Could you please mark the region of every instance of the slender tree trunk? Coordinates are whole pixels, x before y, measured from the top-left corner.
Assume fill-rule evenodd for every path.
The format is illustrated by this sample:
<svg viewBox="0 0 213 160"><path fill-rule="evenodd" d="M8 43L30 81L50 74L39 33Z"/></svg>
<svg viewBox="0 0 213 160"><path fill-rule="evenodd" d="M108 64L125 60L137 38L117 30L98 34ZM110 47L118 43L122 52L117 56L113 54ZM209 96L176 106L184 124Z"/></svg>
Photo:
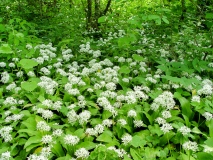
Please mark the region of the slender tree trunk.
<svg viewBox="0 0 213 160"><path fill-rule="evenodd" d="M87 29L89 29L92 23L92 0L87 0Z"/></svg>

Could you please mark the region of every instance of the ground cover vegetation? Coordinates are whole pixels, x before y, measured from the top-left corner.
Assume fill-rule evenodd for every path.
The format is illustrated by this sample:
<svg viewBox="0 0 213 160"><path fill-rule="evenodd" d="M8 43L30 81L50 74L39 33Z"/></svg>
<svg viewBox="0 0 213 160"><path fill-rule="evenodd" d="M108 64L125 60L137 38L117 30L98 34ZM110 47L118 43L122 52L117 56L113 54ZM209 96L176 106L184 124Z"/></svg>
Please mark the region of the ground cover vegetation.
<svg viewBox="0 0 213 160"><path fill-rule="evenodd" d="M0 8L0 117L0 160L81 160L85 159L92 160L193 160L213 160L213 155L213 17L213 2L209 0L164 0L160 1L120 0L30 0L2 0Z"/></svg>

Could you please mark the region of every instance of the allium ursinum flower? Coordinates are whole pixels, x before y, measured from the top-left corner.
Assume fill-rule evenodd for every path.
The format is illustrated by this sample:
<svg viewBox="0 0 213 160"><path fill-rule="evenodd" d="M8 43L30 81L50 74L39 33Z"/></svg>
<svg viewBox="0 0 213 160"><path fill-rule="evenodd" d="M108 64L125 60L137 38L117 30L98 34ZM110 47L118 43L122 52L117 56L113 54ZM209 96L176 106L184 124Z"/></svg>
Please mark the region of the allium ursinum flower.
<svg viewBox="0 0 213 160"><path fill-rule="evenodd" d="M32 71L30 71L26 74L30 77L35 77L36 76L34 72Z"/></svg>
<svg viewBox="0 0 213 160"><path fill-rule="evenodd" d="M111 126L113 123L114 122L110 119L106 119L102 121L102 125L107 127L111 127Z"/></svg>
<svg viewBox="0 0 213 160"><path fill-rule="evenodd" d="M53 118L53 112L49 110L45 110L43 109L41 113L43 118L48 120L49 119Z"/></svg>
<svg viewBox="0 0 213 160"><path fill-rule="evenodd" d="M57 129L53 131L53 136L60 137L63 133L62 129Z"/></svg>
<svg viewBox="0 0 213 160"><path fill-rule="evenodd" d="M8 82L10 77L8 73L9 72L4 71L6 72L2 72L1 75L1 82L3 83L7 83Z"/></svg>
<svg viewBox="0 0 213 160"><path fill-rule="evenodd" d="M39 70L45 74L43 75L49 75L51 72L45 67L43 67Z"/></svg>
<svg viewBox="0 0 213 160"><path fill-rule="evenodd" d="M52 143L53 139L52 135L46 135L42 137L41 142L45 144L47 144Z"/></svg>
<svg viewBox="0 0 213 160"><path fill-rule="evenodd" d="M142 120L134 120L133 122L135 127L138 128L142 127L144 124Z"/></svg>
<svg viewBox="0 0 213 160"><path fill-rule="evenodd" d="M125 58L123 57L119 57L118 60L118 62L122 62L120 63L125 62Z"/></svg>
<svg viewBox="0 0 213 160"><path fill-rule="evenodd" d="M104 126L101 124L97 124L94 128L95 132L97 132L99 134L103 133L104 129Z"/></svg>
<svg viewBox="0 0 213 160"><path fill-rule="evenodd" d="M67 107L67 108L71 110L75 108L76 107L78 107L74 104L72 104Z"/></svg>
<svg viewBox="0 0 213 160"><path fill-rule="evenodd" d="M184 135L186 135L190 133L191 131L191 129L185 126L183 126L179 128L178 131L182 133Z"/></svg>
<svg viewBox="0 0 213 160"><path fill-rule="evenodd" d="M5 66L6 68L6 63L4 62L0 62L0 67L4 68Z"/></svg>
<svg viewBox="0 0 213 160"><path fill-rule="evenodd" d="M44 156L45 157L46 157L50 156L51 152L51 147L49 146L47 147L43 147L40 154Z"/></svg>
<svg viewBox="0 0 213 160"><path fill-rule="evenodd" d="M5 122L16 121L18 121L25 115L21 114L14 114L14 115L6 117L5 120Z"/></svg>
<svg viewBox="0 0 213 160"><path fill-rule="evenodd" d="M79 100L78 102L78 106L81 108L85 108L86 104L86 101L84 100Z"/></svg>
<svg viewBox="0 0 213 160"><path fill-rule="evenodd" d="M3 104L6 105L14 105L18 104L17 100L12 97L7 97L6 100L4 100Z"/></svg>
<svg viewBox="0 0 213 160"><path fill-rule="evenodd" d="M107 149L115 151L118 155L118 157L123 158L126 153L127 155L127 152L123 149L117 149L113 146L109 147Z"/></svg>
<svg viewBox="0 0 213 160"><path fill-rule="evenodd" d="M125 101L126 99L127 104L133 104L137 102L137 100L135 94L131 94L133 95L129 95L125 96Z"/></svg>
<svg viewBox="0 0 213 160"><path fill-rule="evenodd" d="M147 100L148 98L148 96L142 91L137 90L136 92L135 90L135 94L136 98Z"/></svg>
<svg viewBox="0 0 213 160"><path fill-rule="evenodd" d="M8 151L4 152L3 152L0 157L0 160L9 160L11 157L11 153Z"/></svg>
<svg viewBox="0 0 213 160"><path fill-rule="evenodd" d="M7 86L6 89L6 90L10 91L16 88L16 84L13 82Z"/></svg>
<svg viewBox="0 0 213 160"><path fill-rule="evenodd" d="M48 158L43 155L41 155L31 154L28 158L27 156L27 160L48 160Z"/></svg>
<svg viewBox="0 0 213 160"><path fill-rule="evenodd" d="M36 126L37 130L44 131L50 131L51 129L49 125L44 121L39 121Z"/></svg>
<svg viewBox="0 0 213 160"><path fill-rule="evenodd" d="M67 73L62 69L58 68L56 71L56 73L58 73L62 76L67 76Z"/></svg>
<svg viewBox="0 0 213 160"><path fill-rule="evenodd" d="M207 65L212 68L213 68L213 63L212 62Z"/></svg>
<svg viewBox="0 0 213 160"><path fill-rule="evenodd" d="M155 79L151 77L147 77L145 80L155 84L157 83L157 79L156 81Z"/></svg>
<svg viewBox="0 0 213 160"><path fill-rule="evenodd" d="M132 141L132 136L131 135L126 133L126 134L121 137L122 142L125 146L126 145Z"/></svg>
<svg viewBox="0 0 213 160"><path fill-rule="evenodd" d="M203 145L204 149L203 152L209 153L213 152L213 147L210 147L206 145Z"/></svg>
<svg viewBox="0 0 213 160"><path fill-rule="evenodd" d="M53 106L53 102L51 100L47 99L45 99L42 103L43 106L48 106L46 107L51 108Z"/></svg>
<svg viewBox="0 0 213 160"><path fill-rule="evenodd" d="M166 111L164 111L161 113L163 118L165 119L169 118L173 117L172 116L170 112L171 111L164 110Z"/></svg>
<svg viewBox="0 0 213 160"><path fill-rule="evenodd" d="M206 112L201 115L204 116L206 119L208 121L212 119L213 119L213 114L209 113L210 112Z"/></svg>
<svg viewBox="0 0 213 160"><path fill-rule="evenodd" d="M108 91L105 91L101 92L100 97L104 97L113 99L114 98L117 96L117 93L112 91L106 90Z"/></svg>
<svg viewBox="0 0 213 160"><path fill-rule="evenodd" d="M26 50L27 49L29 50L33 48L31 44L27 44L26 46Z"/></svg>
<svg viewBox="0 0 213 160"><path fill-rule="evenodd" d="M183 146L183 149L188 150L190 150L194 152L198 151L198 144L196 142L189 141L185 142L182 146Z"/></svg>
<svg viewBox="0 0 213 160"><path fill-rule="evenodd" d="M78 158L84 159L87 159L89 156L89 151L84 148L81 148L77 150L76 149L75 153L74 153L78 160Z"/></svg>
<svg viewBox="0 0 213 160"><path fill-rule="evenodd" d="M42 88L44 88L46 93L52 95L53 95L56 87L58 87L58 83L50 78L45 76L42 76L41 78L40 76L41 82L38 83L38 87L39 86Z"/></svg>
<svg viewBox="0 0 213 160"><path fill-rule="evenodd" d="M173 94L171 92L165 91L156 98L154 100L150 107L151 107L152 110L156 111L160 106L168 110L172 109L175 105L175 102L173 98Z"/></svg>
<svg viewBox="0 0 213 160"><path fill-rule="evenodd" d="M117 122L122 126L126 125L127 123L125 119L119 119Z"/></svg>
<svg viewBox="0 0 213 160"><path fill-rule="evenodd" d="M200 103L200 96L196 95L192 96L191 102L192 100L192 102L196 102Z"/></svg>
<svg viewBox="0 0 213 160"><path fill-rule="evenodd" d="M125 100L125 96L123 95L118 95L116 98L116 100L120 102Z"/></svg>
<svg viewBox="0 0 213 160"><path fill-rule="evenodd" d="M168 123L166 123L162 124L162 126L160 128L164 133L165 134L171 130L173 129L172 125Z"/></svg>
<svg viewBox="0 0 213 160"><path fill-rule="evenodd" d="M77 136L75 136L68 134L70 135L65 135L64 139L64 143L68 145L72 145L73 146L77 144L80 140Z"/></svg>
<svg viewBox="0 0 213 160"><path fill-rule="evenodd" d="M52 107L53 109L58 111L62 108L62 104L64 104L60 101L56 101L53 105Z"/></svg>
<svg viewBox="0 0 213 160"><path fill-rule="evenodd" d="M212 95L213 91L212 86L208 84L205 84L201 89L197 91L198 95L203 95L201 94L208 95Z"/></svg>
<svg viewBox="0 0 213 160"><path fill-rule="evenodd" d="M82 126L84 123L87 123L91 116L91 113L87 110L85 110L78 115L79 122Z"/></svg>
<svg viewBox="0 0 213 160"><path fill-rule="evenodd" d="M94 136L98 134L94 128L87 128L85 132L87 134L91 136Z"/></svg>
<svg viewBox="0 0 213 160"><path fill-rule="evenodd" d="M136 111L134 110L129 110L127 114L128 117L136 117L137 115Z"/></svg>
<svg viewBox="0 0 213 160"><path fill-rule="evenodd" d="M5 142L9 142L13 139L11 134L9 133L14 129L10 126L5 126L1 128L0 131L0 137L2 137L3 138Z"/></svg>
<svg viewBox="0 0 213 160"><path fill-rule="evenodd" d="M20 78L21 77L23 77L23 71L20 71L16 73L16 76Z"/></svg>
<svg viewBox="0 0 213 160"><path fill-rule="evenodd" d="M15 68L15 64L13 63L9 63L9 67L11 68Z"/></svg>
<svg viewBox="0 0 213 160"><path fill-rule="evenodd" d="M73 123L77 121L78 120L78 116L74 110L73 109L67 113L67 115L69 123Z"/></svg>
<svg viewBox="0 0 213 160"><path fill-rule="evenodd" d="M129 83L129 79L127 78L123 78L122 81L126 83Z"/></svg>

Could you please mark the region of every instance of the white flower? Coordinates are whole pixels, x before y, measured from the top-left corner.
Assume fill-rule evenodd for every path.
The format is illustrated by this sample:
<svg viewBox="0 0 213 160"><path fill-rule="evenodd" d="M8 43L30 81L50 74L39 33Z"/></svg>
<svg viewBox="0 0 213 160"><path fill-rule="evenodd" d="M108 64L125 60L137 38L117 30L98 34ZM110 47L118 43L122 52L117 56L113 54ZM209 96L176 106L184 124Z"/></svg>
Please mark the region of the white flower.
<svg viewBox="0 0 213 160"><path fill-rule="evenodd" d="M6 89L6 90L10 91L16 88L16 84L13 82L7 86Z"/></svg>
<svg viewBox="0 0 213 160"><path fill-rule="evenodd" d="M164 134L168 132L173 129L172 125L168 123L164 123L160 128L164 133Z"/></svg>
<svg viewBox="0 0 213 160"><path fill-rule="evenodd" d="M170 112L171 111L164 111L163 110L162 115L164 119L171 118L172 116Z"/></svg>
<svg viewBox="0 0 213 160"><path fill-rule="evenodd" d="M144 124L142 120L134 120L133 122L135 127L138 128L142 127Z"/></svg>
<svg viewBox="0 0 213 160"><path fill-rule="evenodd" d="M127 114L128 117L136 117L137 115L136 111L134 110L129 110Z"/></svg>
<svg viewBox="0 0 213 160"><path fill-rule="evenodd" d="M154 120L160 125L161 124L165 124L166 122L166 120L160 117L159 117Z"/></svg>
<svg viewBox="0 0 213 160"><path fill-rule="evenodd" d="M30 77L35 77L36 76L34 72L32 71L30 71L26 74Z"/></svg>
<svg viewBox="0 0 213 160"><path fill-rule="evenodd" d="M38 129L36 130L46 131L50 131L51 128L50 127L45 121L39 121L37 124L36 128Z"/></svg>
<svg viewBox="0 0 213 160"><path fill-rule="evenodd" d="M53 131L53 136L60 137L61 136L63 132L62 129L57 129Z"/></svg>
<svg viewBox="0 0 213 160"><path fill-rule="evenodd" d="M193 96L191 101L193 102L197 102L200 103L200 96L196 95Z"/></svg>
<svg viewBox="0 0 213 160"><path fill-rule="evenodd" d="M189 142L185 142L183 145L183 149L187 150L191 150L195 152L198 150L198 144L195 142L187 141Z"/></svg>
<svg viewBox="0 0 213 160"><path fill-rule="evenodd" d="M53 112L49 110L43 110L42 112L42 116L43 118L48 120L49 119L53 118Z"/></svg>
<svg viewBox="0 0 213 160"><path fill-rule="evenodd" d="M7 83L8 82L10 77L8 73L9 72L4 71L6 72L2 72L1 75L1 82L3 83Z"/></svg>
<svg viewBox="0 0 213 160"><path fill-rule="evenodd" d="M79 120L79 122L82 126L82 124L87 123L91 116L91 113L87 110L83 111L83 112L79 114L78 118Z"/></svg>
<svg viewBox="0 0 213 160"><path fill-rule="evenodd" d="M120 123L122 127L123 126L127 124L126 120L124 119L120 119L119 118L118 123Z"/></svg>
<svg viewBox="0 0 213 160"><path fill-rule="evenodd" d="M88 152L85 148L81 148L77 150L76 149L75 153L74 153L77 158L80 158L85 159L89 157L89 150Z"/></svg>
<svg viewBox="0 0 213 160"><path fill-rule="evenodd" d="M208 121L212 119L213 118L213 114L209 113L210 112L206 112L202 114L206 119Z"/></svg>
<svg viewBox="0 0 213 160"><path fill-rule="evenodd" d="M210 147L206 145L203 145L204 149L203 152L205 152L209 153L213 152L213 147Z"/></svg>
<svg viewBox="0 0 213 160"><path fill-rule="evenodd" d="M21 77L23 76L23 71L20 71L16 73L16 76L20 78Z"/></svg>
<svg viewBox="0 0 213 160"><path fill-rule="evenodd" d="M9 151L5 151L7 152L3 152L0 157L1 160L9 160L11 156Z"/></svg>
<svg viewBox="0 0 213 160"><path fill-rule="evenodd" d="M9 67L14 68L15 66L15 64L13 63L9 63Z"/></svg>
<svg viewBox="0 0 213 160"><path fill-rule="evenodd" d="M104 129L104 126L100 124L96 125L94 128L95 132L97 132L99 134L103 133Z"/></svg>
<svg viewBox="0 0 213 160"><path fill-rule="evenodd" d="M53 140L53 139L51 135L47 135L43 136L41 140L43 142L41 143L47 144L51 143Z"/></svg>
<svg viewBox="0 0 213 160"><path fill-rule="evenodd" d="M113 123L113 121L109 119L105 119L105 121L104 119L102 123L103 125L104 126L111 127L111 126Z"/></svg>
<svg viewBox="0 0 213 160"><path fill-rule="evenodd" d="M5 66L6 68L6 63L4 62L0 62L0 67L4 68Z"/></svg>
<svg viewBox="0 0 213 160"><path fill-rule="evenodd" d="M74 146L75 145L79 142L80 139L76 136L70 135L66 135L64 138L64 142L65 144Z"/></svg>
<svg viewBox="0 0 213 160"><path fill-rule="evenodd" d="M183 126L179 129L177 130L182 133L184 135L186 135L191 132L191 129L185 126Z"/></svg>
<svg viewBox="0 0 213 160"><path fill-rule="evenodd" d="M126 145L132 141L132 136L128 134L124 134L126 135L123 135L121 139L122 139L122 144L123 142L125 146Z"/></svg>
<svg viewBox="0 0 213 160"><path fill-rule="evenodd" d="M95 130L94 128L87 128L85 132L87 134L93 136L98 134Z"/></svg>

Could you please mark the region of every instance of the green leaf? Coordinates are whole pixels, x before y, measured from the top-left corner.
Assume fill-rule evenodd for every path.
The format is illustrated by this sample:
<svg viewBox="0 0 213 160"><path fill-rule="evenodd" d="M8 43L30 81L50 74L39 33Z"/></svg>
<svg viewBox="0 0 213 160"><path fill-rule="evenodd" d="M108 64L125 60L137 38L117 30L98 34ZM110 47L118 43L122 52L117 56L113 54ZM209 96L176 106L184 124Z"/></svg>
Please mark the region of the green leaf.
<svg viewBox="0 0 213 160"><path fill-rule="evenodd" d="M213 13L206 13L206 14L205 18L208 19L213 19Z"/></svg>
<svg viewBox="0 0 213 160"><path fill-rule="evenodd" d="M137 54L133 54L132 56L134 60L139 61L143 61L144 59L144 58Z"/></svg>
<svg viewBox="0 0 213 160"><path fill-rule="evenodd" d="M31 69L39 64L37 63L39 62L34 61L36 60L28 59L21 59L19 63L20 64L22 68L27 69Z"/></svg>
<svg viewBox="0 0 213 160"><path fill-rule="evenodd" d="M82 142L77 145L76 148L82 148L83 147L87 149L88 150L90 150L96 148L96 146L97 144L93 142L89 141L84 141L86 142Z"/></svg>
<svg viewBox="0 0 213 160"><path fill-rule="evenodd" d="M106 16L101 16L103 17L98 18L98 23L102 23L106 22L107 18Z"/></svg>
<svg viewBox="0 0 213 160"><path fill-rule="evenodd" d="M213 138L208 138L210 139L207 139L204 143L210 147L213 147Z"/></svg>
<svg viewBox="0 0 213 160"><path fill-rule="evenodd" d="M36 130L36 124L35 117L29 117L28 119L22 122L22 124L23 124L29 129L33 131Z"/></svg>
<svg viewBox="0 0 213 160"><path fill-rule="evenodd" d="M41 137L39 136L32 136L34 137L30 137L27 141L24 146L24 150L25 149L28 147L28 152L29 150L29 146L32 144L37 145L35 144L40 144L41 142Z"/></svg>
<svg viewBox="0 0 213 160"><path fill-rule="evenodd" d="M37 78L33 78L35 79L30 79L27 81L21 83L21 88L25 90L30 92L36 89L37 87L37 85L40 80Z"/></svg>
<svg viewBox="0 0 213 160"><path fill-rule="evenodd" d="M2 44L2 46L0 48L0 53L10 54L13 53L13 52L10 46L8 45L10 44Z"/></svg>
<svg viewBox="0 0 213 160"><path fill-rule="evenodd" d="M136 147L136 148L140 146L141 147L143 147L146 143L146 141L141 137L137 135L136 135L134 136L133 137L131 143L132 146Z"/></svg>
<svg viewBox="0 0 213 160"><path fill-rule="evenodd" d="M167 24L169 24L169 22L167 18L168 17L163 17L162 20Z"/></svg>
<svg viewBox="0 0 213 160"><path fill-rule="evenodd" d="M204 152L200 152L198 153L197 154L197 160L213 160L213 156L211 154Z"/></svg>
<svg viewBox="0 0 213 160"><path fill-rule="evenodd" d="M111 135L106 132L104 132L96 138L97 141L106 142L111 142L112 140L112 139Z"/></svg>
<svg viewBox="0 0 213 160"><path fill-rule="evenodd" d="M63 149L60 143L58 142L56 143L54 143L52 148L51 146L51 150L55 155L56 153L57 157L61 157L65 156L64 150Z"/></svg>
<svg viewBox="0 0 213 160"><path fill-rule="evenodd" d="M126 66L123 66L119 69L119 73L129 74L130 73L130 69Z"/></svg>
<svg viewBox="0 0 213 160"><path fill-rule="evenodd" d="M138 153L137 152L137 151L131 148L130 149L130 153L133 158L133 160L142 160L142 159Z"/></svg>

